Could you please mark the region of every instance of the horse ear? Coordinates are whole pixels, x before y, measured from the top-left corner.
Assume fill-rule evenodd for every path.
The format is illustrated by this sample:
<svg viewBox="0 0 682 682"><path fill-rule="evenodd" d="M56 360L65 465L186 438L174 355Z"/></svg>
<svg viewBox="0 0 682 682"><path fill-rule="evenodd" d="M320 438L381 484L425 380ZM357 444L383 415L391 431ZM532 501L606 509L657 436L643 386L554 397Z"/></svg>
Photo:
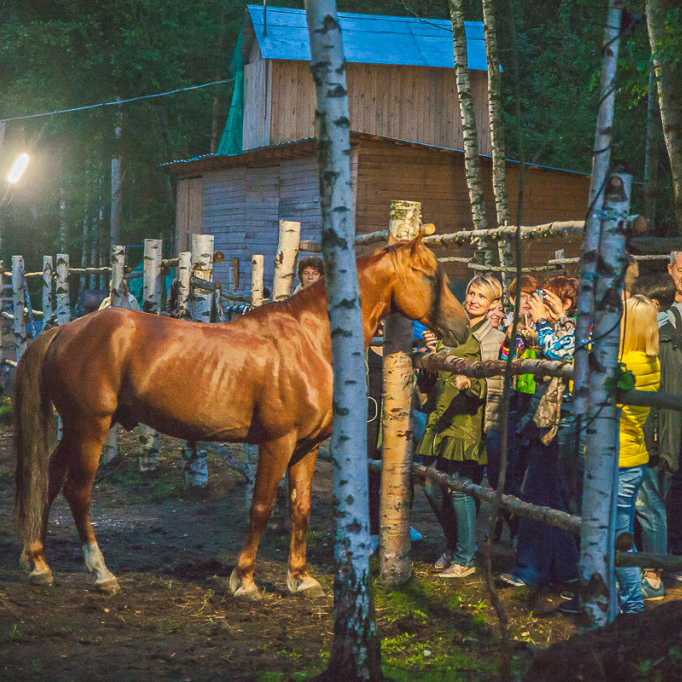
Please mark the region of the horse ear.
<svg viewBox="0 0 682 682"><path fill-rule="evenodd" d="M395 238L393 234L389 232L388 239L388 244L389 246L395 244L399 241L397 238Z"/></svg>

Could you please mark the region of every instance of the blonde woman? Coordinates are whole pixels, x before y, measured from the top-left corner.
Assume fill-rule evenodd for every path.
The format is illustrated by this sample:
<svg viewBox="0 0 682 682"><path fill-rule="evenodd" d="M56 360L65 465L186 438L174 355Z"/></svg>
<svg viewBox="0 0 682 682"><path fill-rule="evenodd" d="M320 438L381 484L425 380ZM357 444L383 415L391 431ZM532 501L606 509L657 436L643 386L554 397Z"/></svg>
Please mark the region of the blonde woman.
<svg viewBox="0 0 682 682"><path fill-rule="evenodd" d="M640 295L634 295L625 302L621 330L620 360L635 379L635 389L642 391L657 391L660 384L660 364L657 356L659 339L656 308L650 300ZM639 489L645 476L649 456L644 443L643 427L651 408L625 405L621 406L619 444L619 463L616 529L616 537L625 533L634 534L635 506ZM643 611L643 596L640 569L636 567L616 567L621 610L623 614L633 614Z"/></svg>
<svg viewBox="0 0 682 682"><path fill-rule="evenodd" d="M439 372L434 394L434 406L428 417L425 433L417 450L427 464L449 475L480 483L486 461L486 449L484 435L484 413L487 422L488 416L485 409L486 381L446 372ZM463 578L474 573L476 513L476 504L472 497L457 491L445 492L427 481L424 491L442 527L446 541L446 550L435 564L442 578ZM464 307L469 317L471 328L469 338L462 344L451 349L438 342L435 349L454 356L474 360L493 355L492 344L498 349L503 335L492 327L486 316L492 303L502 295L499 281L489 276L480 276L472 279L467 288Z"/></svg>

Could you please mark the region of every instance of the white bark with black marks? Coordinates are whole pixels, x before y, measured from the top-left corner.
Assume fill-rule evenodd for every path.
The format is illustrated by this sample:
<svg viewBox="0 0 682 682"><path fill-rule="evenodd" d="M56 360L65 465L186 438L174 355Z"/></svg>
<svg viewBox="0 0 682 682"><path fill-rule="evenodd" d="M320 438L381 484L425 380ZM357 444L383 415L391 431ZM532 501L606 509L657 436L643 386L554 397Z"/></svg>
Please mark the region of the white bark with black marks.
<svg viewBox="0 0 682 682"><path fill-rule="evenodd" d="M190 281L191 281L191 252L181 252L178 256L178 265L177 274L178 280L176 313L179 319L184 319L189 317Z"/></svg>
<svg viewBox="0 0 682 682"><path fill-rule="evenodd" d="M69 286L69 269L70 267L69 254L59 253L56 260L56 273L55 294L57 322L60 327L69 322L71 318L70 291Z"/></svg>
<svg viewBox="0 0 682 682"><path fill-rule="evenodd" d="M347 84L341 32L335 0L306 0L306 7L311 49L311 68L315 85L317 102L315 124L319 170L322 223L322 241L330 322L334 379L333 408L334 427L331 444L333 464L333 489L336 574L334 590L334 633L330 660L325 674L328 679L349 680L369 680L382 679L379 641L375 625L369 565L370 549L366 423L367 413L363 327L354 246L354 227L350 161L351 150Z"/></svg>
<svg viewBox="0 0 682 682"><path fill-rule="evenodd" d="M582 622L584 629L593 629L606 625L614 620L619 610L614 571L615 541L615 521L619 447L619 416L614 388L618 372L620 332L621 328L623 279L627 265L625 220L629 211L632 177L628 175L614 175L609 179L606 193L599 251L599 264L596 290L595 317L589 361L590 365L589 386L590 400L587 427L586 455L583 491L580 570L580 587Z"/></svg>
<svg viewBox="0 0 682 682"><path fill-rule="evenodd" d="M161 293L162 277L161 272L162 250L162 239L144 239L143 269L143 311L155 314L160 314L161 306ZM140 446L138 462L140 471L153 471L158 467L159 451L159 436L155 430L144 424L140 424L138 432L138 439Z"/></svg>
<svg viewBox="0 0 682 682"><path fill-rule="evenodd" d="M273 301L279 301L286 300L291 294L294 284L296 270L295 265L299 248L301 224L295 221L279 220L279 239L277 252L275 258L275 266L273 288Z"/></svg>
<svg viewBox="0 0 682 682"><path fill-rule="evenodd" d="M24 261L22 256L12 256L12 280L13 312L14 318L13 322L15 347L16 362L18 363L27 347L26 329L24 312L26 303L25 299L24 278Z"/></svg>
<svg viewBox="0 0 682 682"><path fill-rule="evenodd" d="M466 33L464 19L463 0L448 0L453 34L456 85L462 126L464 151L465 173L473 221L474 229L488 229L484 195L480 174L478 138L471 89L467 53ZM493 257L491 249L485 241L481 241L478 250L484 264L493 264Z"/></svg>
<svg viewBox="0 0 682 682"><path fill-rule="evenodd" d="M600 93L593 157L588 209L583 240L577 307L575 364L574 404L579 426L584 421L589 409L589 379L588 352L589 334L594 314L595 281L601 228L601 213L604 201L604 191L609 171L612 140L612 129L616 90L616 78L621 22L624 0L609 0L606 18L602 51L602 63Z"/></svg>
<svg viewBox="0 0 682 682"><path fill-rule="evenodd" d="M213 281L213 268L214 236L205 234L191 234L191 259L192 275L207 281ZM212 291L193 285L190 292L190 300L192 319L207 323L211 321Z"/></svg>
<svg viewBox="0 0 682 682"><path fill-rule="evenodd" d="M409 580L411 573L410 549L411 471L413 448L410 420L413 369L411 355L413 322L394 312L386 318L383 363L383 379L382 414L383 440L380 519L381 523L380 542L380 562L382 582L388 585L401 585ZM412 239L419 235L421 224L421 203L409 201L391 201L389 233L394 240Z"/></svg>
<svg viewBox="0 0 682 682"><path fill-rule="evenodd" d="M54 313L53 278L53 260L52 256L43 256L43 264L42 287L41 296L43 316L43 332L54 325L52 321Z"/></svg>

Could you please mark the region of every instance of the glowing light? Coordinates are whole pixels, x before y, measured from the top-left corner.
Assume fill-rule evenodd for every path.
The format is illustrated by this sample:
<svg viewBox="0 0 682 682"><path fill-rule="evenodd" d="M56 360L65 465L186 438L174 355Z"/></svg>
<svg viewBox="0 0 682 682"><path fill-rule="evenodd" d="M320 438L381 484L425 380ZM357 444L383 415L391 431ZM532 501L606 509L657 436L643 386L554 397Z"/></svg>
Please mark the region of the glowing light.
<svg viewBox="0 0 682 682"><path fill-rule="evenodd" d="M12 166L7 177L8 183L14 184L18 182L22 176L29 162L29 157L27 153L22 153L17 157Z"/></svg>

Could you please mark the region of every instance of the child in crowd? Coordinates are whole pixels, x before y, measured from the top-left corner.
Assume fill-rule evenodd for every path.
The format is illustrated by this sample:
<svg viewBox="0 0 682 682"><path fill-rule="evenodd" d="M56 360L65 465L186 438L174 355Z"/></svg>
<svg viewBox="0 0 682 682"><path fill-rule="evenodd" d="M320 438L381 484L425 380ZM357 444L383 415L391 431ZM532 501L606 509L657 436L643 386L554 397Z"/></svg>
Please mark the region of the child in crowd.
<svg viewBox="0 0 682 682"><path fill-rule="evenodd" d="M560 467L561 453L575 447L575 421L569 408L570 402L563 380L543 382L538 378L535 391L530 397L527 410L518 416L518 432L528 443L528 467L523 481L522 498L527 502L567 511L565 489ZM523 517L519 522L518 538L515 565L511 572L500 577L503 582L514 587L525 585L537 587L553 582L560 583L573 581L577 576L578 551L574 538L566 531ZM528 310L536 330L536 341L541 355L546 359L571 361L575 345L575 324L571 317L575 307L577 294L577 279L558 275L545 281L542 292L529 295Z"/></svg>
<svg viewBox="0 0 682 682"><path fill-rule="evenodd" d="M424 436L417 450L426 464L452 476L480 483L486 459L486 450L483 432L486 381L446 372L439 372L433 395L433 409L429 415ZM424 491L442 527L446 540L446 550L434 565L443 571L438 576L445 578L462 578L475 573L474 558L476 547L476 503L473 497L457 491L445 491L427 480ZM488 277L476 277L468 284L464 305L471 325L469 338L457 347L449 348L438 342L437 351L472 360L481 360L481 344L487 345L487 336L493 329L487 316L490 306L501 294L499 282Z"/></svg>
<svg viewBox="0 0 682 682"><path fill-rule="evenodd" d="M680 451L682 444L682 415L679 411L653 408L644 426L645 442L650 458L637 500L636 517L641 529L641 549L646 552L662 555L668 553L668 514L666 508L672 475L679 470ZM668 311L675 301L676 287L674 281L670 275L657 273L639 276L632 289L633 295L642 295L650 299L658 313L657 318L659 337L658 355L661 368L661 391L678 395L682 393L682 337L670 322ZM652 600L661 599L665 596L665 589L659 572L653 569L644 569L642 577L643 598ZM682 520L678 517L675 521L679 524Z"/></svg>
<svg viewBox="0 0 682 682"><path fill-rule="evenodd" d="M660 384L660 364L657 356L659 343L659 337L656 307L642 295L633 295L626 302L621 328L620 360L635 377L635 390L656 391ZM633 534L636 502L640 487L645 477L649 456L644 442L643 429L651 408L625 405L621 409L619 443L619 462L616 525L616 537L626 533ZM626 615L643 611L643 595L641 571L636 567L616 567L616 577L618 582L621 612Z"/></svg>

